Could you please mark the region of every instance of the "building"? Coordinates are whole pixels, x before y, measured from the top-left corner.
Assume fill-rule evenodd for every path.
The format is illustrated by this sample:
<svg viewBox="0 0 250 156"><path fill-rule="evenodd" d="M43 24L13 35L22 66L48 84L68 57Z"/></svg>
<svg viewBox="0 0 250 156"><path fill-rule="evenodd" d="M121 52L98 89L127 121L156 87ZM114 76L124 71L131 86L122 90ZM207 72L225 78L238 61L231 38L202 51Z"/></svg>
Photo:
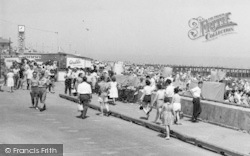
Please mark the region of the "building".
<svg viewBox="0 0 250 156"><path fill-rule="evenodd" d="M24 53L24 55L18 57L24 57L30 60L34 60L39 63L43 63L49 61L56 61L59 69L64 69L68 67L69 66L73 68L77 67L78 68L82 68L91 67L91 62L93 59L86 57L76 55L72 54L70 54L62 52L57 52L59 53Z"/></svg>
<svg viewBox="0 0 250 156"><path fill-rule="evenodd" d="M0 52L3 54L10 54L11 52L11 43L12 43L9 39L5 39L0 37Z"/></svg>

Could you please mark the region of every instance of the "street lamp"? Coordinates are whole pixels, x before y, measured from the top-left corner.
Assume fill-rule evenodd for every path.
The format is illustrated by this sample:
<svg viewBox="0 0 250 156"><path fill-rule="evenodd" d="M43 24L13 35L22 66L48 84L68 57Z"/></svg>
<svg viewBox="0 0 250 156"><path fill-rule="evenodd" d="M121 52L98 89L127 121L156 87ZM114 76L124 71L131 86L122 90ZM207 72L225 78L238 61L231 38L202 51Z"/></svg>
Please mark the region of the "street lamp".
<svg viewBox="0 0 250 156"><path fill-rule="evenodd" d="M2 45L0 53L0 80L2 76L2 54L4 47L4 45Z"/></svg>

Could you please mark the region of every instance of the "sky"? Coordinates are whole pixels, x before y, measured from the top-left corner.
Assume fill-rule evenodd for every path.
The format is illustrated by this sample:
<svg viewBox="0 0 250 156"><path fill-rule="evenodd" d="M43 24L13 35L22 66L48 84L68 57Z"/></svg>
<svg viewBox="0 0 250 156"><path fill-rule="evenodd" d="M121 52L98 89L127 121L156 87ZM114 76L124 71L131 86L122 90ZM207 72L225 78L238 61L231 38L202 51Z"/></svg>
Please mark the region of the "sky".
<svg viewBox="0 0 250 156"><path fill-rule="evenodd" d="M250 1L248 0L175 0L41 0L0 0L0 37L11 38L13 45L17 45L17 25L26 25L25 38L26 46L46 51L56 51L58 45L66 52L71 53L78 53L84 56L99 60L124 61L129 61L137 63L147 63L208 66L216 66L244 68L250 68L250 63L248 63L250 58L250 20L246 18L250 13ZM188 36L188 32L192 29L189 26L190 19L200 17L207 19L228 12L232 13L229 17L232 22L237 23L233 32L227 35L219 36L215 39L210 41L206 41L205 36L192 41Z"/></svg>

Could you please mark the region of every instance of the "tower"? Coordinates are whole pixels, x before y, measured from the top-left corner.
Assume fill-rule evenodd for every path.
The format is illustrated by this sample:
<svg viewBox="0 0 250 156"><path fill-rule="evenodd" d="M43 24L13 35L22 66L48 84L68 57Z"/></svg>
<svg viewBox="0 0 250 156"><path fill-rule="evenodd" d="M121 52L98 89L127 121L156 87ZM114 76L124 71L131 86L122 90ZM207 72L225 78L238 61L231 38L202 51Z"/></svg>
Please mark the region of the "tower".
<svg viewBox="0 0 250 156"><path fill-rule="evenodd" d="M25 26L23 25L18 25L18 53L22 55L24 54L25 46Z"/></svg>

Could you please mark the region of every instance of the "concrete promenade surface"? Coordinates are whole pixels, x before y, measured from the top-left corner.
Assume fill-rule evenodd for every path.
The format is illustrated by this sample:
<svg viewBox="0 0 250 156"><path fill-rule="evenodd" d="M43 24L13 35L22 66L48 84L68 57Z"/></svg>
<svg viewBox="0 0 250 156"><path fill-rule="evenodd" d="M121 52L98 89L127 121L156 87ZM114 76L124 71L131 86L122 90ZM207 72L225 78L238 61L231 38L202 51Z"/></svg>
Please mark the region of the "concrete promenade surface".
<svg viewBox="0 0 250 156"><path fill-rule="evenodd" d="M31 103L29 93L27 90L18 90L13 93L6 92L7 88L4 87L5 92L0 92L0 144L63 144L64 150L64 156L98 156L103 155L134 156L161 156L165 155L174 156L214 156L219 154L191 145L177 139L165 140L162 135L162 134L120 119L118 119L112 116L108 117L103 117L96 115L98 111L89 108L87 115L89 117L83 120L75 117L78 115L76 103L60 98L58 93L63 93L63 83L56 83L56 94L47 93L47 104L48 110L41 112L34 109L30 109ZM110 108L112 109L119 108L120 102L119 105ZM98 104L94 98L92 103ZM0 156L5 155L0 152Z"/></svg>
<svg viewBox="0 0 250 156"><path fill-rule="evenodd" d="M171 125L171 129L174 133L182 135L179 138L186 141L191 140L195 139L195 144L202 145L208 148L212 148L212 150L222 151L226 151L225 154L232 155L250 155L250 136L248 133L244 133L240 131L238 131L207 123L200 121L197 123L192 123L189 118L184 117L181 121L182 125ZM134 119L140 122L137 123L145 122L151 125L155 125L158 127L162 127L160 131L164 130L164 127L157 124L151 123L155 120L156 110L153 110L150 114L149 120L145 120L146 114L141 110L139 110L139 105L137 104L128 103L116 102L116 105L110 105L110 110L114 112L114 114L120 114L132 119L127 119L133 122L133 118ZM95 108L99 108L99 104L97 100L97 95L93 95L93 100L92 98L91 105ZM160 119L159 122L160 124Z"/></svg>

